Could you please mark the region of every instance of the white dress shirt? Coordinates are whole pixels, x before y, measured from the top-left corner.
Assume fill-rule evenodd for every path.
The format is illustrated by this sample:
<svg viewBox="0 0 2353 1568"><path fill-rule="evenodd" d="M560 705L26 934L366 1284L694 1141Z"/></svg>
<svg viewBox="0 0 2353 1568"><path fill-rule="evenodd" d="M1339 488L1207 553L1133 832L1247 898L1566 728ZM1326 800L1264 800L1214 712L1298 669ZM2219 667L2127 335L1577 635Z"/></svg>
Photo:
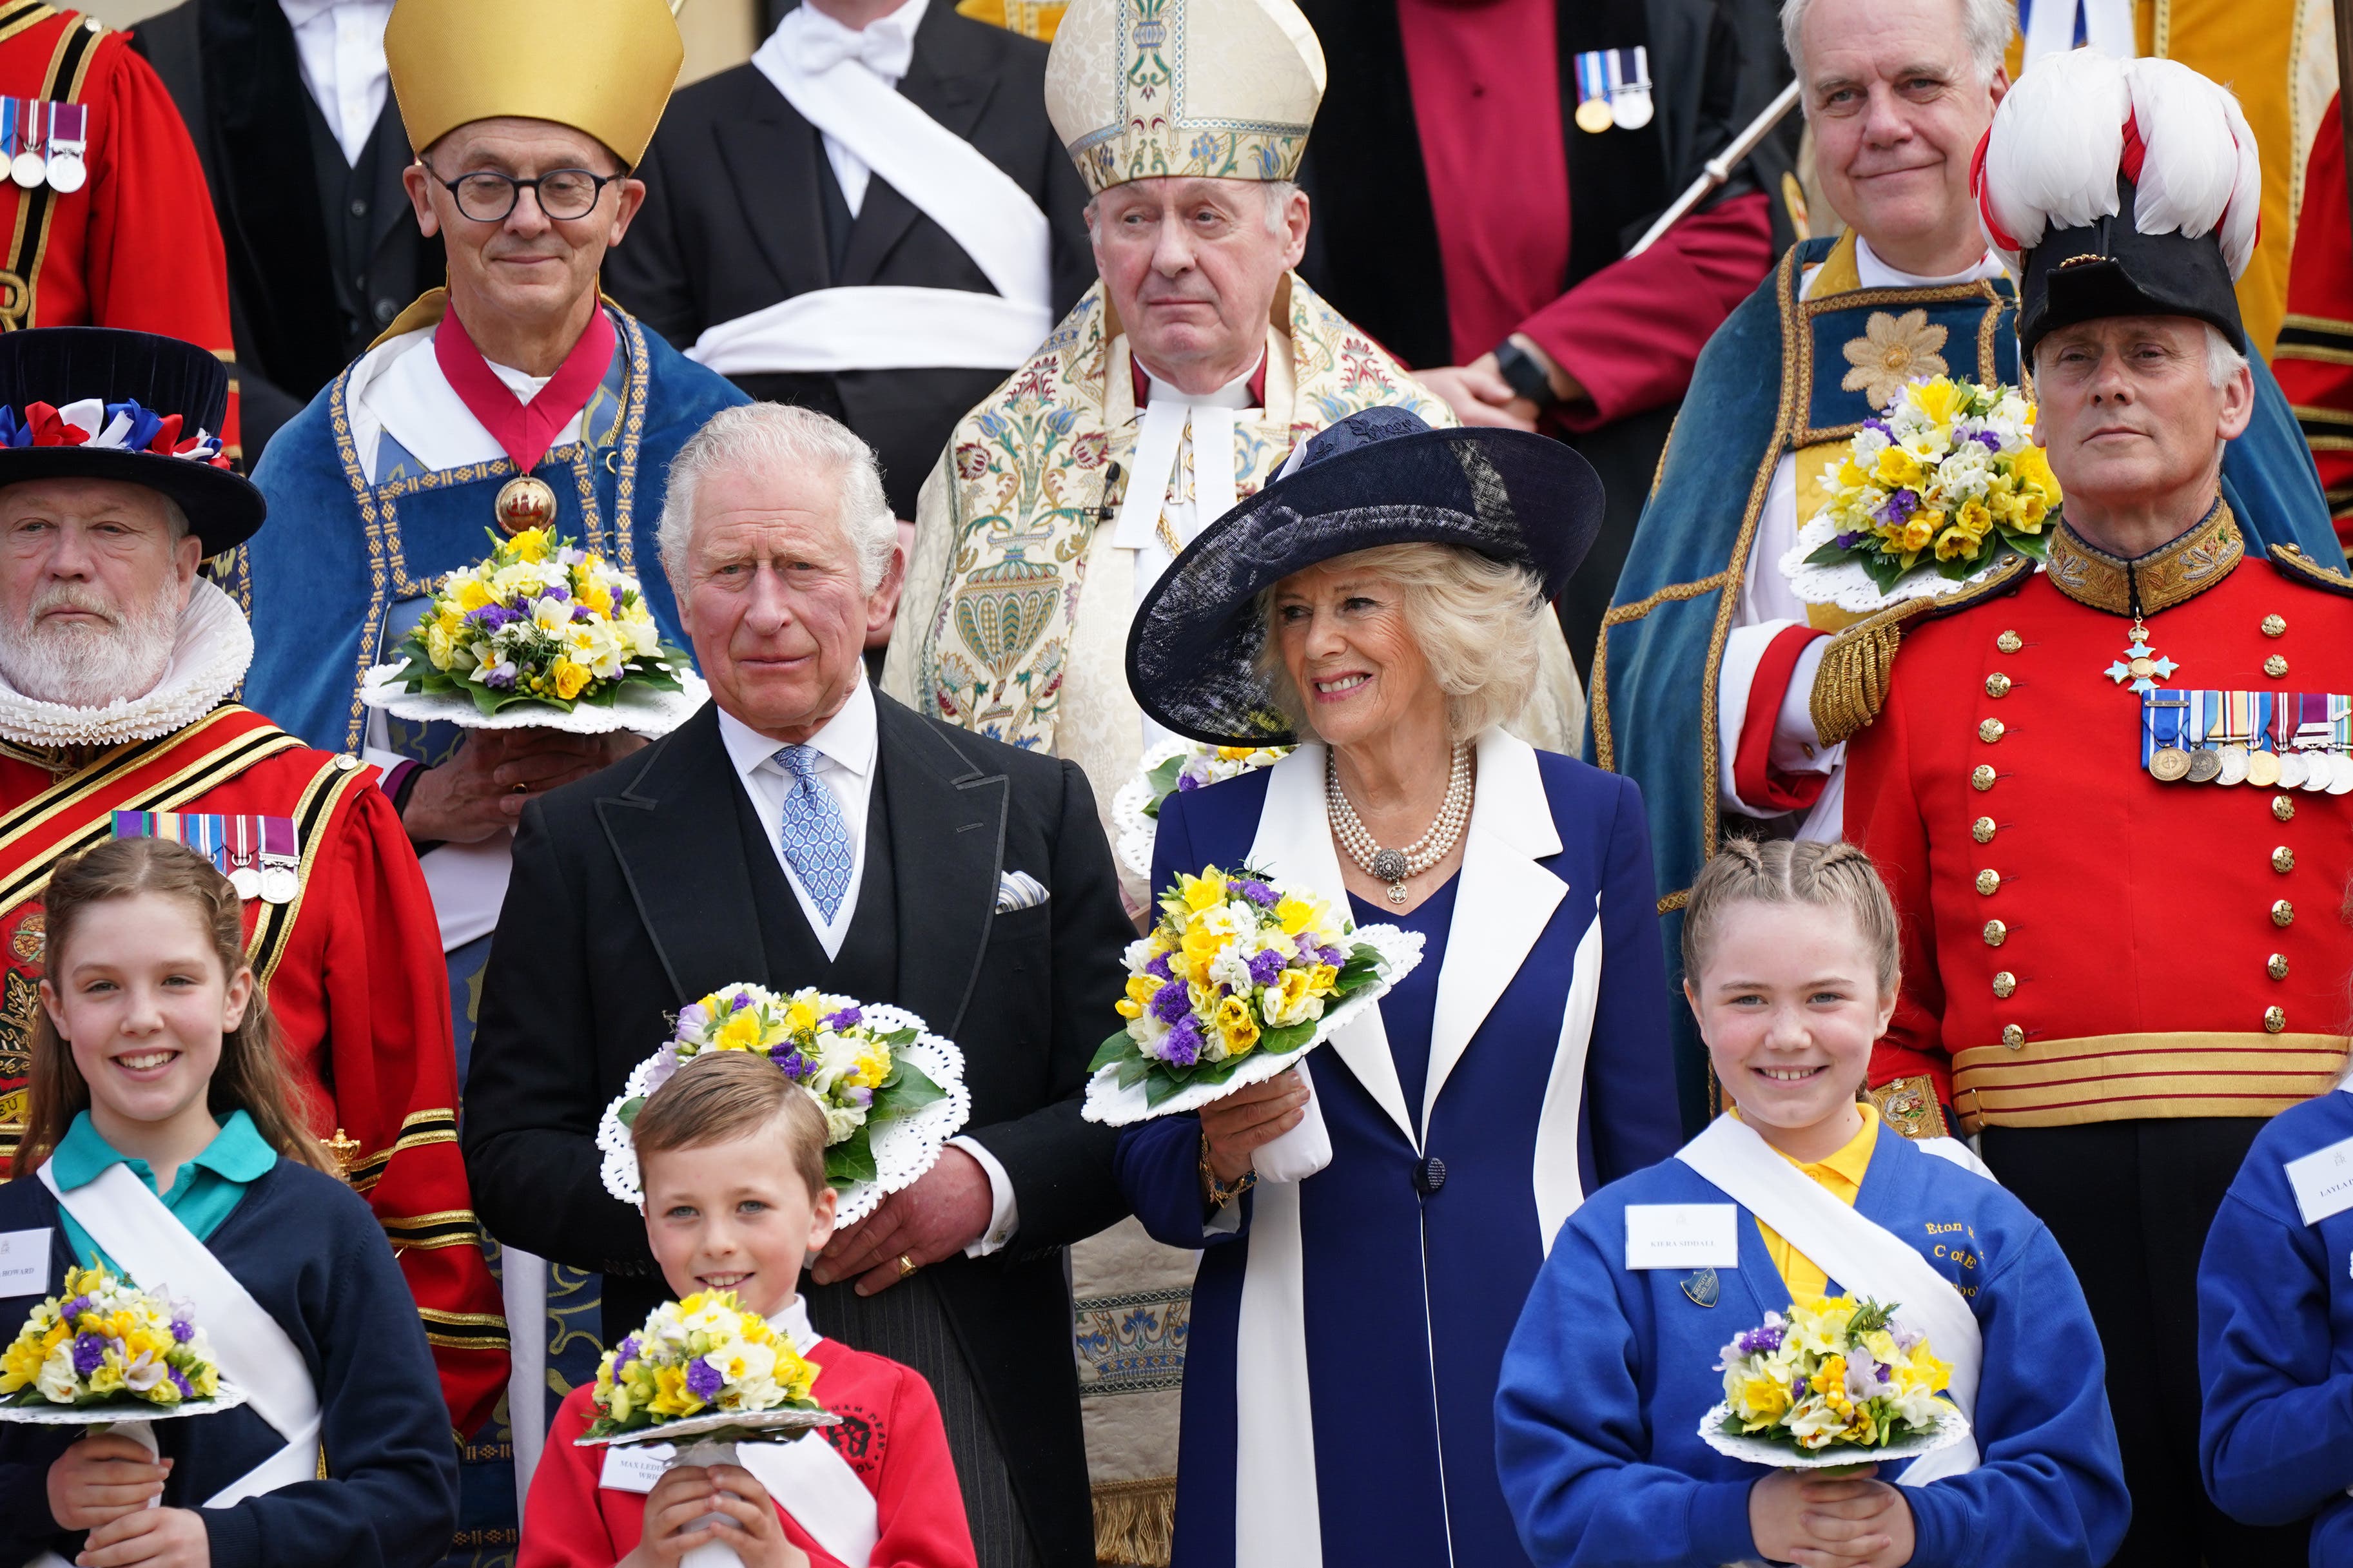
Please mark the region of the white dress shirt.
<svg viewBox="0 0 2353 1568"><path fill-rule="evenodd" d="M280 0L280 7L293 29L305 87L321 110L349 164L355 165L384 109L387 96L388 68L382 39L393 8L393 0Z"/></svg>
<svg viewBox="0 0 2353 1568"><path fill-rule="evenodd" d="M852 864L848 886L830 922L824 919L783 851L782 810L796 780L775 759L781 743L755 731L721 707L717 716L723 742L773 851L809 925L830 958L837 960L857 907L864 871L867 828L877 767L878 723L872 689L862 671L843 708L804 742L820 753L814 778L833 795L852 845ZM986 1232L964 1250L968 1257L983 1257L1002 1247L1018 1226L1010 1176L994 1155L977 1142L959 1135L949 1143L965 1151L987 1173L992 1194L992 1215Z"/></svg>
<svg viewBox="0 0 2353 1568"><path fill-rule="evenodd" d="M788 12L779 23L776 35L798 68L815 76L830 69L864 69L893 90L911 68L914 36L927 8L928 0L907 0L901 7L872 21L862 29L851 29L806 2ZM828 132L821 140L851 216L859 216L871 178L871 166Z"/></svg>

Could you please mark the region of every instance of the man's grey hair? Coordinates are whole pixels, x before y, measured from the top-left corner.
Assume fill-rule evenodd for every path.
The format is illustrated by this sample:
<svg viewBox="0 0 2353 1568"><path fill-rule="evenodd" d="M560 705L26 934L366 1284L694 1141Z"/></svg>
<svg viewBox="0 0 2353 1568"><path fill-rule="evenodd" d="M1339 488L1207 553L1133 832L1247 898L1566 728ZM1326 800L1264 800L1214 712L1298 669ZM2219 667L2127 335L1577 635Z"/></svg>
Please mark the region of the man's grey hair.
<svg viewBox="0 0 2353 1568"><path fill-rule="evenodd" d="M2009 43L2016 29L2017 9L2015 0L1943 0L1946 4L1957 5L1964 43L1981 84L1989 83L1997 71L2002 68ZM1806 76L1801 42L1804 21L1814 0L1782 0L1779 16L1785 51L1800 82Z"/></svg>
<svg viewBox="0 0 2353 1568"><path fill-rule="evenodd" d="M1279 237L1284 234L1291 198L1302 190L1294 180L1246 182L1258 185L1262 195L1264 225L1269 235ZM1083 216L1091 238L1094 236L1097 227L1099 197L1090 199L1083 210Z"/></svg>
<svg viewBox="0 0 2353 1568"><path fill-rule="evenodd" d="M898 543L897 523L887 501L874 450L845 426L822 413L790 405L755 403L726 409L712 416L682 447L671 463L657 534L662 563L674 587L683 590L697 497L703 481L715 473L745 469L765 474L814 470L838 479L839 521L858 554L861 589L870 595L881 583Z"/></svg>

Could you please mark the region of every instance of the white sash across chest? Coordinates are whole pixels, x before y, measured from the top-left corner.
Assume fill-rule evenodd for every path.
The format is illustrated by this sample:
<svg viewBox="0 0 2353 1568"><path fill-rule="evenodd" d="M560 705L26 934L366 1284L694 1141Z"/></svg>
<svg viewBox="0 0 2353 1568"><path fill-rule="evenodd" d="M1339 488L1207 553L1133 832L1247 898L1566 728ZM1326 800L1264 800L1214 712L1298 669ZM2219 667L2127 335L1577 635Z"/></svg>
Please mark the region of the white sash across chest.
<svg viewBox="0 0 2353 1568"><path fill-rule="evenodd" d="M1850 1294L1899 1304L1899 1318L1927 1335L1935 1352L1952 1365L1948 1393L1964 1414L1973 1418L1983 1363L1982 1335L1974 1315L1959 1291L1907 1243L1846 1205L1779 1156L1753 1129L1730 1115L1720 1117L1675 1156L1781 1236ZM1976 1468L1980 1457L1973 1436L1911 1462L1899 1482L1912 1487ZM1940 1150L1923 1150L1932 1156L1953 1157Z"/></svg>

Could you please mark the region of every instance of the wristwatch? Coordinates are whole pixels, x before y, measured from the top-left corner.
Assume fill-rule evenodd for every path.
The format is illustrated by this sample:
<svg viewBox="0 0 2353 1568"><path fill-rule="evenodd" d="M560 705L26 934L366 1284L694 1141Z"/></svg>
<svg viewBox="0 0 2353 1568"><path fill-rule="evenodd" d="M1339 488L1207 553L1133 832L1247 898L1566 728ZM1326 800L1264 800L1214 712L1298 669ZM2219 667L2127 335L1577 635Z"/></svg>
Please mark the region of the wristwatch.
<svg viewBox="0 0 2353 1568"><path fill-rule="evenodd" d="M1493 351L1499 373L1518 395L1533 403L1540 409L1551 408L1560 401L1545 369L1535 358L1508 338Z"/></svg>

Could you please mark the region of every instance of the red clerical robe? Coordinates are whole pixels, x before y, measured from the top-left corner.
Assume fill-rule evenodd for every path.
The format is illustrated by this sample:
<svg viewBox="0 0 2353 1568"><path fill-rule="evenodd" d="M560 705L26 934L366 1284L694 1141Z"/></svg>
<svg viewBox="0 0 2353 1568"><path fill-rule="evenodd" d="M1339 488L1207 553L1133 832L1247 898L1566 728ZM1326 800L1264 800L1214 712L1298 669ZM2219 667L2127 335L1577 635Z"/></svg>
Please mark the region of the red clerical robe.
<svg viewBox="0 0 2353 1568"><path fill-rule="evenodd" d="M2273 368L2312 449L2340 540L2353 547L2353 216L2349 216L2340 99L2332 99L2312 146L2289 274L2284 321L2275 349Z"/></svg>
<svg viewBox="0 0 2353 1568"><path fill-rule="evenodd" d="M232 353L225 252L197 154L170 96L150 65L130 47L129 34L109 30L95 17L28 0L0 0L0 97L43 102L42 136L51 122L48 102L79 104L87 111L82 184L68 193L45 181L28 189L0 178L0 234L9 237L0 264L0 328L91 325L142 331L192 342L228 359ZM234 385L227 430L218 432L231 458L238 457Z"/></svg>
<svg viewBox="0 0 2353 1568"><path fill-rule="evenodd" d="M110 749L60 778L32 752L0 743L0 1138L14 1153L43 956L42 893L55 861L111 837L115 810L291 817L301 859L299 894L290 902L247 901L248 952L275 1015L294 1081L307 1097L311 1129L335 1146L353 1186L367 1198L395 1249L431 1342L454 1428L469 1435L489 1416L508 1375L507 1338L498 1289L484 1260L457 1140L455 1068L445 968L428 889L394 809L357 759L310 750L253 711L230 703L171 735Z"/></svg>

